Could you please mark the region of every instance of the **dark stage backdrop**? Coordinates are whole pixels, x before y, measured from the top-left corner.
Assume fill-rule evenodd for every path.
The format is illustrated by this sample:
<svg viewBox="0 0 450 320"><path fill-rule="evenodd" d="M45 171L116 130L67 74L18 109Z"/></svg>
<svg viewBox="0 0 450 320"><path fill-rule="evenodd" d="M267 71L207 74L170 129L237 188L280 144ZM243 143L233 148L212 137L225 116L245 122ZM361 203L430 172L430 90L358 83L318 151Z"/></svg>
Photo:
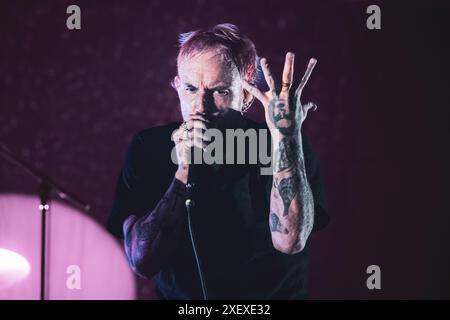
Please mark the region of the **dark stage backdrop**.
<svg viewBox="0 0 450 320"><path fill-rule="evenodd" d="M312 251L309 285L312 298L450 298L448 175L448 65L446 23L450 10L443 1L423 2L347 1L204 1L8 1L0 3L0 139L8 148L92 205L91 217L104 226L110 211L116 179L130 138L138 130L180 119L177 96L169 84L176 71L177 33L225 22L237 24L255 42L259 55L267 57L278 78L288 49L296 53L296 79L300 77L310 57L317 57L318 64L304 92L304 99L316 102L319 107L305 122L304 132L309 136L320 162L326 188L331 222L327 228L311 237ZM0 192L34 193L38 186L21 170L0 158ZM66 7L75 3L82 9L81 30L71 31L66 28ZM371 31L366 28L366 7L377 3L381 9L382 29ZM381 267L382 290L368 290L366 268L373 263ZM154 297L151 281L139 279L139 298ZM254 103L249 116L263 121L261 105Z"/></svg>

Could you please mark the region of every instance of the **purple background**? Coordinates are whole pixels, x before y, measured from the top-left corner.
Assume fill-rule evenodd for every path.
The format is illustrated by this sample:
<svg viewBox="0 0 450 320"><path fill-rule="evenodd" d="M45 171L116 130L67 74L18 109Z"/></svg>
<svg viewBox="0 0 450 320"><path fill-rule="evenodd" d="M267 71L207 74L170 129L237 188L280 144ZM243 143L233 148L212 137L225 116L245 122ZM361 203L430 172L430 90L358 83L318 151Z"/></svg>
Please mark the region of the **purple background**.
<svg viewBox="0 0 450 320"><path fill-rule="evenodd" d="M424 1L420 4L376 2L382 9L382 30L371 31L366 28L366 7L373 2L357 1L310 2L294 1L228 1L216 2L200 0L182 4L172 1L10 1L0 3L0 141L24 160L32 164L92 205L91 216L104 225L110 210L116 178L131 136L140 129L180 119L177 96L168 83L174 75L178 33L223 22L235 23L255 42L259 55L267 57L275 73L279 78L285 52L290 49L296 53L296 78L300 77L310 56L317 57L318 64L304 92L304 101L312 100L320 106L317 112L311 113L303 130L310 137L320 161L327 194L331 224L323 231L312 236L313 250L311 262L310 291L313 298L450 298L448 175L448 56L444 52L448 36L444 34L446 16L450 11L443 1L434 1L434 7ZM0 192L33 193L37 185L18 168L0 158ZM366 267L372 264L380 265L382 273L382 291L369 291L366 287ZM82 30L72 31L66 29L66 7L71 4L80 5L82 13ZM151 282L139 280L139 297L153 297ZM262 120L261 106L255 103L249 116Z"/></svg>

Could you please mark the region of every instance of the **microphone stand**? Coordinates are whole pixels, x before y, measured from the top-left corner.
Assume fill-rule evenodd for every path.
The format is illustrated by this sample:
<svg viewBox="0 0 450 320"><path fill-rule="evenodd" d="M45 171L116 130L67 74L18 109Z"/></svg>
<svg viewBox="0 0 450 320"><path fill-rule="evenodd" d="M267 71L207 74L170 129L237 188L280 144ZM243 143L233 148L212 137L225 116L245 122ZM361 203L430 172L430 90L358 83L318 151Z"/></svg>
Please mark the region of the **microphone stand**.
<svg viewBox="0 0 450 320"><path fill-rule="evenodd" d="M49 178L44 174L21 160L11 152L4 144L0 143L0 156L1 156L11 163L21 168L36 180L39 185L38 189L38 193L40 201L39 209L41 214L41 265L40 276L41 274L40 283L40 300L45 300L46 254L46 218L49 207L48 202L52 195L55 194L61 199L66 201L77 208L87 212L90 210L90 205L85 203L64 189Z"/></svg>

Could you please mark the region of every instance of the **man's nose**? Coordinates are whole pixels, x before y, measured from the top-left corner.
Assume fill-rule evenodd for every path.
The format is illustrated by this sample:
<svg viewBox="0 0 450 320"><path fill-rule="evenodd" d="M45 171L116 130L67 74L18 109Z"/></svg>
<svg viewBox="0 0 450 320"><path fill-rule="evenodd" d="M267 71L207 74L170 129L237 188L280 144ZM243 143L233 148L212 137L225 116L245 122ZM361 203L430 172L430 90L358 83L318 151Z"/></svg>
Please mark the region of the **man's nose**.
<svg viewBox="0 0 450 320"><path fill-rule="evenodd" d="M194 113L205 113L207 109L207 101L205 93L199 93L196 97L196 98L194 102Z"/></svg>

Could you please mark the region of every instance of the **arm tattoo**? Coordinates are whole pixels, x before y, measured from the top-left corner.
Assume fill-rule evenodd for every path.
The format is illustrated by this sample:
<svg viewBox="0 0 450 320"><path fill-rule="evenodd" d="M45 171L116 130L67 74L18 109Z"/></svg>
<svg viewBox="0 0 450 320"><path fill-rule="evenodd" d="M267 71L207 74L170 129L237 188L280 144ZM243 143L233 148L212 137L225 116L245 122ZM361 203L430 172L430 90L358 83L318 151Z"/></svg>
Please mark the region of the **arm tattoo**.
<svg viewBox="0 0 450 320"><path fill-rule="evenodd" d="M139 251L147 250L151 244L155 245L154 240L157 236L158 230L159 229L156 223L152 224L150 221L146 221L144 220L139 223L136 229L136 237L137 247Z"/></svg>
<svg viewBox="0 0 450 320"><path fill-rule="evenodd" d="M274 148L274 177L271 195L271 209L269 221L271 230L281 232L283 235L272 233L272 239L283 252L296 253L303 249L312 230L314 218L314 201L312 191L307 180L302 144L301 123L305 120L308 110L315 105L311 103L302 106L300 99L301 93L314 67L316 60L311 58L307 71L303 77L301 83L296 91L292 102L280 99L276 91L272 91L273 97L268 106L269 117L274 126L282 136L278 143L278 148ZM287 230L287 236L282 233L283 228ZM286 229L280 222L281 217Z"/></svg>
<svg viewBox="0 0 450 320"><path fill-rule="evenodd" d="M287 137L283 137L279 143L278 148L275 152L275 172L279 172L292 167L296 164L297 154L297 144L295 140L291 138Z"/></svg>
<svg viewBox="0 0 450 320"><path fill-rule="evenodd" d="M287 178L281 179L279 182L277 177L274 181L274 186L280 195L283 203L283 216L288 215L289 209L291 203L298 191L299 183L299 179L296 173L292 176Z"/></svg>
<svg viewBox="0 0 450 320"><path fill-rule="evenodd" d="M300 195L299 193L301 211L303 212L301 219L301 229L306 231L300 233L300 237L298 245L305 244L308 237L312 230L314 221L314 201L312 191L309 184L307 180L306 173L300 180Z"/></svg>
<svg viewBox="0 0 450 320"><path fill-rule="evenodd" d="M288 230L282 225L278 216L278 215L272 212L270 215L270 228L271 232L279 232L284 234L288 234Z"/></svg>
<svg viewBox="0 0 450 320"><path fill-rule="evenodd" d="M294 245L289 250L295 253L301 251L304 247L312 229L314 216L314 209L312 192L307 180L303 152L301 142L293 137L282 137L279 143L278 154L274 155L276 160L273 181L271 209L272 210L269 219L271 229L279 232L271 234L279 243L285 241ZM284 224L278 225L281 218ZM273 217L272 213L279 214Z"/></svg>
<svg viewBox="0 0 450 320"><path fill-rule="evenodd" d="M185 215L185 209L184 202L185 200L184 187L181 182L176 183L175 179L168 189L166 193L158 203L154 209L144 216L138 219L134 223L125 226L125 241L127 257L134 270L140 274L146 276L153 276L159 269L163 261L162 261L175 246L177 238L181 233Z"/></svg>

